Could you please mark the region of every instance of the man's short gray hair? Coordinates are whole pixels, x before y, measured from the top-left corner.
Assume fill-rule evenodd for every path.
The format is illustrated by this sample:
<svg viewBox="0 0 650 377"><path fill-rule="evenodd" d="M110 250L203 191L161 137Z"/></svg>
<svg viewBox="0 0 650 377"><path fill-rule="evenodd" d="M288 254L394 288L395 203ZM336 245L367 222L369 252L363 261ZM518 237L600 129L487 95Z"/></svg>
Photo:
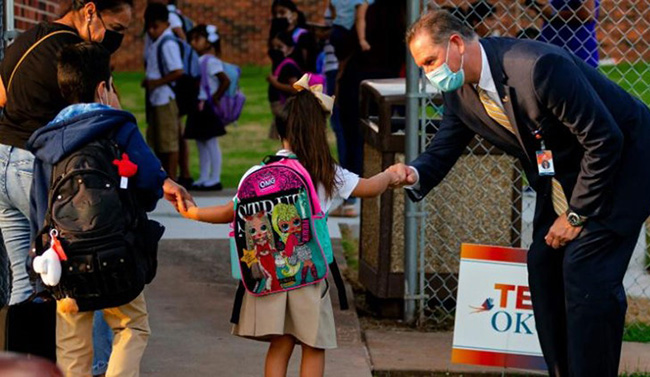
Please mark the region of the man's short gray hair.
<svg viewBox="0 0 650 377"><path fill-rule="evenodd" d="M419 18L408 30L406 34L406 42L408 46L416 36L422 32L426 33L431 37L434 44L439 45L444 44L450 38L452 34L458 34L466 41L470 41L478 37L473 30L468 27L446 10L430 10Z"/></svg>

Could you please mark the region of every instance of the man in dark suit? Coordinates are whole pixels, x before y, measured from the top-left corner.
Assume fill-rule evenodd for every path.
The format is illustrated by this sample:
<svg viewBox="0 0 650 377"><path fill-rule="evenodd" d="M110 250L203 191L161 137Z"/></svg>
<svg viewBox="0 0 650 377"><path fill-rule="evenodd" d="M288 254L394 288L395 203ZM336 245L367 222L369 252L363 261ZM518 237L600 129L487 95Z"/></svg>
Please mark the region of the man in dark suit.
<svg viewBox="0 0 650 377"><path fill-rule="evenodd" d="M417 65L423 68L432 84L443 91L444 109L442 124L430 145L410 166L398 164L390 168L400 174L412 200L420 200L444 178L476 133L520 161L531 185L537 192L533 240L528 256L529 282L539 338L551 376L577 376L592 377L617 375L627 303L622 281L643 222L650 214L650 112L645 105L572 54L557 47L537 42L502 38L481 39L447 12L434 11L422 16L407 33L407 43ZM551 172L537 165L536 153L552 154Z"/></svg>

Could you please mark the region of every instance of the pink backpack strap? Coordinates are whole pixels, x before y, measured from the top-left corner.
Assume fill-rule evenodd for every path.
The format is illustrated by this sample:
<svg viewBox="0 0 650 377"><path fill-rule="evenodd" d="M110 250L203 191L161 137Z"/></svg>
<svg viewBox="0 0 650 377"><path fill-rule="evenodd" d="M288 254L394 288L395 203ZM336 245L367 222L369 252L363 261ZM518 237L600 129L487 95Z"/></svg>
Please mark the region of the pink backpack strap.
<svg viewBox="0 0 650 377"><path fill-rule="evenodd" d="M293 32L292 35L292 39L295 45L296 44L297 44L300 38L303 34L307 33L307 31L306 29L297 27Z"/></svg>
<svg viewBox="0 0 650 377"><path fill-rule="evenodd" d="M286 57L279 65L278 65L274 71L273 75L277 78L280 74L283 67L284 68L287 64L293 65L299 68L298 64L291 58Z"/></svg>
<svg viewBox="0 0 650 377"><path fill-rule="evenodd" d="M314 218L322 218L323 215L317 190L314 186L314 184L309 174L304 167L297 159L293 158L284 158L279 162L285 165L290 167L295 170L304 177L310 177L309 182L308 180L309 185L310 197L314 199L312 205L313 206L312 211Z"/></svg>

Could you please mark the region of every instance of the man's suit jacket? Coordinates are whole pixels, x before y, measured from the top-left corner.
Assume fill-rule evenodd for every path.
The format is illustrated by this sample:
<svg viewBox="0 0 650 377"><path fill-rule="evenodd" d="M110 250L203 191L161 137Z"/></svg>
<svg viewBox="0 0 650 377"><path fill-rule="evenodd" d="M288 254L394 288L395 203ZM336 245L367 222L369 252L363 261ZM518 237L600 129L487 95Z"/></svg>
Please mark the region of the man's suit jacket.
<svg viewBox="0 0 650 377"><path fill-rule="evenodd" d="M510 121L518 133L513 135L487 115L473 84L467 84L456 91L444 94L444 111L442 123L431 144L411 165L417 169L420 177L419 190L407 190L412 200L420 200L444 178L476 133L507 153L519 159L531 185L538 193L535 223L540 222L540 208L551 200L551 178L538 175L535 152L540 149L540 142L532 135L536 130L542 133L547 149L553 152L556 179L562 184L571 208L579 214L601 222L610 229L625 235L639 231L641 223L650 215L650 112L647 106L578 58L558 47L534 41L505 38L488 38L479 40L485 50L496 87Z"/></svg>

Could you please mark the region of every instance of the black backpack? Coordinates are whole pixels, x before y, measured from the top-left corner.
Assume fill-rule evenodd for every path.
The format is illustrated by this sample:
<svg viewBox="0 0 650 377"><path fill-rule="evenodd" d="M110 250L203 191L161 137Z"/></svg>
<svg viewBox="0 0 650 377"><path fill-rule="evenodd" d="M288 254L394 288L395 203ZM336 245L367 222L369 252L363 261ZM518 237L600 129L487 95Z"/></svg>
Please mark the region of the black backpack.
<svg viewBox="0 0 650 377"><path fill-rule="evenodd" d="M67 156L53 166L44 226L35 239L32 254L41 255L50 245L52 230L56 230L67 260L61 261L62 272L59 284L53 287L46 287L56 299L70 297L75 299L81 311L94 310L124 305L138 296L146 284L153 280L157 266L157 244L165 228L158 223L148 219L145 211L138 204L133 184L130 189L121 189L117 168L112 162L121 156L119 148L115 142L107 138L91 142Z"/></svg>

